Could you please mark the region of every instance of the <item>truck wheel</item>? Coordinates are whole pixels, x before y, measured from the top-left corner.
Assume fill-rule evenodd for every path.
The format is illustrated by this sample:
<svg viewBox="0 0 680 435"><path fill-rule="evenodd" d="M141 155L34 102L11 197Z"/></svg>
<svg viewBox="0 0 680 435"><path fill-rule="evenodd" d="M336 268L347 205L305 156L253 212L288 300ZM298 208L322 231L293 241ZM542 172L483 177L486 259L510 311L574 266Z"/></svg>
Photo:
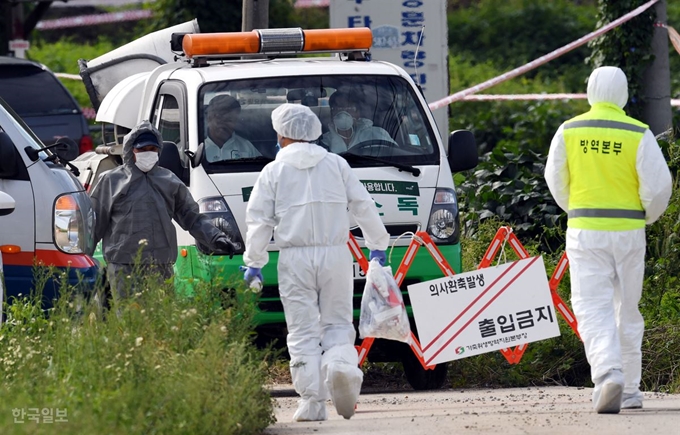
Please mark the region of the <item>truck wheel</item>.
<svg viewBox="0 0 680 435"><path fill-rule="evenodd" d="M408 382L414 390L430 390L439 389L444 385L447 380L447 367L448 363L437 364L433 370L425 370L413 352L409 349L402 358L404 372Z"/></svg>

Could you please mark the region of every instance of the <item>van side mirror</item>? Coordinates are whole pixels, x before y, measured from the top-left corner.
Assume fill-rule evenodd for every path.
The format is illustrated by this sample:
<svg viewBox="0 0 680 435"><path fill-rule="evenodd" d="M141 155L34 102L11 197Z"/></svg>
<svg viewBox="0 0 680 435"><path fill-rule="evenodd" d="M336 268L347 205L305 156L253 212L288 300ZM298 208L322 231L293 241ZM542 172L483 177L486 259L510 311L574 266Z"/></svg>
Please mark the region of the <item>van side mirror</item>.
<svg viewBox="0 0 680 435"><path fill-rule="evenodd" d="M61 137L56 141L55 154L64 162L69 162L75 160L79 155L79 147L77 143L72 139L68 137Z"/></svg>
<svg viewBox="0 0 680 435"><path fill-rule="evenodd" d="M8 194L4 192L0 191L0 216L4 216L9 214L13 212L15 208L15 200Z"/></svg>
<svg viewBox="0 0 680 435"><path fill-rule="evenodd" d="M38 149L28 146L24 148L24 150L31 161L37 161L39 158L39 152L46 149L54 149L54 152L59 159L65 163L69 162L77 158L79 154L79 147L74 140L67 137L61 137L54 144Z"/></svg>
<svg viewBox="0 0 680 435"><path fill-rule="evenodd" d="M452 172L459 172L475 168L478 164L479 158L476 143L473 134L467 130L456 130L451 133L448 140L448 154L447 159Z"/></svg>

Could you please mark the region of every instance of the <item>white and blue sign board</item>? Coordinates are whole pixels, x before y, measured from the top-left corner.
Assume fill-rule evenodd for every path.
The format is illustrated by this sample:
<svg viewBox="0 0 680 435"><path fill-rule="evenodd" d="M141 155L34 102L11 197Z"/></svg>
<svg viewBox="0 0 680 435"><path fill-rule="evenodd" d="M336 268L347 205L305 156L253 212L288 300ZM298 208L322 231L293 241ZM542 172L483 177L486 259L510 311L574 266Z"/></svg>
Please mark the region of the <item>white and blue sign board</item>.
<svg viewBox="0 0 680 435"><path fill-rule="evenodd" d="M425 362L429 365L454 360L559 336L560 332L542 257L539 256L408 286L408 290Z"/></svg>

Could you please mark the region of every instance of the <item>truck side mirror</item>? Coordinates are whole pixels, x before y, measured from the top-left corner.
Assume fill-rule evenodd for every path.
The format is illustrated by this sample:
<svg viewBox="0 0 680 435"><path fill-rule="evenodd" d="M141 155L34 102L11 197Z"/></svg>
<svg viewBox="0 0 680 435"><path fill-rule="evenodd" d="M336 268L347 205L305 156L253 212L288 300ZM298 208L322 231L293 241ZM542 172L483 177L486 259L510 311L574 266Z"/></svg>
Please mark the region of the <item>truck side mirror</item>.
<svg viewBox="0 0 680 435"><path fill-rule="evenodd" d="M196 152L194 152L187 150L184 151L185 155L189 157L192 168L196 168L200 165L204 150L204 143L202 143L198 145Z"/></svg>
<svg viewBox="0 0 680 435"><path fill-rule="evenodd" d="M15 200L8 194L4 192L0 191L0 216L4 216L9 214L13 212L15 208Z"/></svg>
<svg viewBox="0 0 680 435"><path fill-rule="evenodd" d="M476 143L473 134L467 130L456 130L450 134L448 142L448 154L447 159L452 172L459 172L475 168L478 164L479 158Z"/></svg>

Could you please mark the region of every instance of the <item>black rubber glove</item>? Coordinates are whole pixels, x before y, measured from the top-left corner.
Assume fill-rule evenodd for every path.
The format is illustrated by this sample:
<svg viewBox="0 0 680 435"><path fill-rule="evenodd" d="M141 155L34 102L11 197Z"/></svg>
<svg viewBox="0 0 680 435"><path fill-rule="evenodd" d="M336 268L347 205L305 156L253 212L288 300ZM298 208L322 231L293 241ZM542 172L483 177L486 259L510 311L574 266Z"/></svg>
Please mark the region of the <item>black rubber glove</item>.
<svg viewBox="0 0 680 435"><path fill-rule="evenodd" d="M230 239L225 235L223 235L214 240L214 248L220 252L224 252L228 255L231 260L236 250L236 247Z"/></svg>

